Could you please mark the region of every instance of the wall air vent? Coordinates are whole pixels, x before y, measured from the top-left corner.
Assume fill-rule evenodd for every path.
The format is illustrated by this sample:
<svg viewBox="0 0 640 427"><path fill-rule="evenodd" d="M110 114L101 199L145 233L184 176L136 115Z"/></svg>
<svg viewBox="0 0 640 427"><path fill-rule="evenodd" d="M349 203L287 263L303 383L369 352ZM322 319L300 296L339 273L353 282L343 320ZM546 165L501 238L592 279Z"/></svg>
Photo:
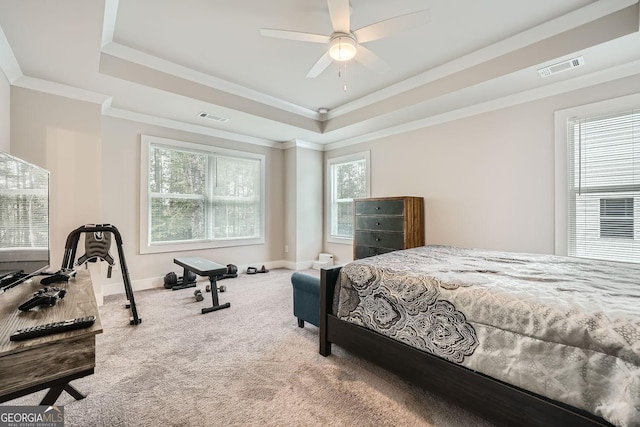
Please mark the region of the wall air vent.
<svg viewBox="0 0 640 427"><path fill-rule="evenodd" d="M223 117L204 112L199 112L198 117L214 120L221 123L225 123L229 121L229 118Z"/></svg>
<svg viewBox="0 0 640 427"><path fill-rule="evenodd" d="M546 77L584 65L584 59L581 55L580 57L575 58L560 62L540 69L538 71L541 77Z"/></svg>

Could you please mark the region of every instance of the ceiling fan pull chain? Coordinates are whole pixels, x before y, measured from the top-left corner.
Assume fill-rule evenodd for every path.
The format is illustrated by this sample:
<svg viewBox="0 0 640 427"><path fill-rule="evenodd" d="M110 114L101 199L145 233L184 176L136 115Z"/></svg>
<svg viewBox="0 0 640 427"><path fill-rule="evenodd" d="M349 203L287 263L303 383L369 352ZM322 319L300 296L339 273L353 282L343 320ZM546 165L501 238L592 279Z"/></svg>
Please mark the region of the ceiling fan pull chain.
<svg viewBox="0 0 640 427"><path fill-rule="evenodd" d="M346 83L347 77L347 71L346 73L347 63L345 62L343 63L344 69L344 80L343 91L346 92L347 90L347 81Z"/></svg>
<svg viewBox="0 0 640 427"><path fill-rule="evenodd" d="M346 62L342 62L338 63L338 77L344 79L343 87L343 91L346 92L347 91L346 76Z"/></svg>

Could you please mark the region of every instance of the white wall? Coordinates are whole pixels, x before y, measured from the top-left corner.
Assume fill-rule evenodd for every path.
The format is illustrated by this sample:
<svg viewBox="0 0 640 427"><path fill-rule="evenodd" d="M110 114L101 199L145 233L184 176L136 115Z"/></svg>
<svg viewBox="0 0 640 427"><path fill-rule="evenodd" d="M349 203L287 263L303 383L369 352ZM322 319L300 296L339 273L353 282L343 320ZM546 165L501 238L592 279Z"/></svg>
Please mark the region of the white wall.
<svg viewBox="0 0 640 427"><path fill-rule="evenodd" d="M284 244L287 248L287 252L284 253L288 268L295 269L297 260L297 243L296 239L297 225L297 155L298 152L297 147L291 147L284 151L285 181L284 191L285 195L285 204L284 208L285 218L285 229Z"/></svg>
<svg viewBox="0 0 640 427"><path fill-rule="evenodd" d="M372 197L405 195L425 197L426 244L441 244L501 250L554 254L554 111L574 106L633 93L640 87L640 75L549 98L438 125L405 134L327 152L325 158L371 149ZM325 242L325 251L336 254L336 263L346 262L352 259L351 246Z"/></svg>
<svg viewBox="0 0 640 427"><path fill-rule="evenodd" d="M318 258L318 254L322 252L323 240L323 153L315 150L297 147L297 175L296 180L297 184L296 201L297 220L296 235L296 258L301 268L311 267L311 263Z"/></svg>
<svg viewBox="0 0 640 427"><path fill-rule="evenodd" d="M167 272L174 271L181 274L183 269L172 262L175 256L200 256L224 265L231 263L240 266L259 266L266 264L267 268L282 266L284 262L284 157L283 150L236 142L148 125L110 117L103 117L102 130L102 218L104 222L115 225L122 234L129 273L135 287L163 286L162 279ZM266 155L266 215L265 244L172 253L140 254L138 238L139 234L140 154L140 134L157 136L178 140L258 153ZM121 273L117 272L108 283L110 294L114 289L110 285L121 282Z"/></svg>
<svg viewBox="0 0 640 427"><path fill-rule="evenodd" d="M322 204L322 154L298 147L288 155L282 150L235 142L102 116L100 105L65 98L11 86L10 101L10 137L12 154L51 170L51 231L52 267L60 266L66 237L73 228L90 223L110 223L116 225L123 236L128 267L134 286L160 286L165 272L179 270L172 261L176 253L139 255L139 213L140 133L266 154L266 244L189 252L224 264L281 266L316 256L322 240L321 219L315 227ZM426 197L426 243L543 253L554 253L554 111L633 93L640 85L640 75L550 98L325 153L324 159L371 149L372 196L410 195ZM322 252L334 253L337 264L351 260L352 246L325 243ZM122 278L117 270L111 279L103 278L105 286L118 285ZM285 184L285 174L295 175L295 187ZM285 256L284 244L294 245ZM288 224L292 214L296 225ZM289 164L289 156L293 156L293 166Z"/></svg>
<svg viewBox="0 0 640 427"><path fill-rule="evenodd" d="M173 263L173 258L180 255L201 256L223 264L277 267L284 265L284 150L240 143L102 116L100 105L70 99L12 86L11 91L11 143L12 154L50 170L50 238L52 270L60 268L67 236L73 229L86 224L106 223L115 225L122 234L125 257L130 277L135 289L162 285L163 276L170 271L181 272L181 268ZM139 255L140 133L240 150L266 154L266 223L264 244L197 251ZM99 302L103 294L123 292L121 270L115 269L110 279L106 278L106 264L100 263L92 267L92 276ZM83 253L82 238L78 248L78 256ZM111 252L117 257L117 250L114 242Z"/></svg>
<svg viewBox="0 0 640 427"><path fill-rule="evenodd" d="M0 68L0 151L10 153L10 84L5 75Z"/></svg>
<svg viewBox="0 0 640 427"><path fill-rule="evenodd" d="M314 260L318 259L318 254L322 252L323 242L322 214L323 210L323 153L319 151L296 146L285 150L286 179L285 188L286 233L285 242L289 250L285 255L288 262L287 267L293 269L300 269L311 268Z"/></svg>
<svg viewBox="0 0 640 427"><path fill-rule="evenodd" d="M79 101L13 86L11 90L11 154L42 167L50 171L50 231L51 269L55 271L61 267L66 239L70 232L80 226L91 223L101 222L101 167L100 156L101 134L101 105ZM100 284L94 281L94 286L100 298Z"/></svg>

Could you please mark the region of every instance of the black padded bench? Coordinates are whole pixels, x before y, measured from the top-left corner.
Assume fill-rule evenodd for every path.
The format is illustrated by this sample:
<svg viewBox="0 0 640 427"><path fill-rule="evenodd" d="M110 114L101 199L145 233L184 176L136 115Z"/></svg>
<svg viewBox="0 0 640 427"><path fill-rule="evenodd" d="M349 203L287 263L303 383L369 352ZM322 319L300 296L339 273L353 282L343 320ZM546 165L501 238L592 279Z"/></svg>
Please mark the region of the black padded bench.
<svg viewBox="0 0 640 427"><path fill-rule="evenodd" d="M184 268L183 278L188 276L189 271L201 276L208 276L211 284L212 303L213 303L212 307L201 308L202 314L230 307L230 303L226 303L221 305L219 303L217 285L217 276L223 276L227 271L227 267L205 259L197 257L182 257L178 258L174 258L174 263Z"/></svg>

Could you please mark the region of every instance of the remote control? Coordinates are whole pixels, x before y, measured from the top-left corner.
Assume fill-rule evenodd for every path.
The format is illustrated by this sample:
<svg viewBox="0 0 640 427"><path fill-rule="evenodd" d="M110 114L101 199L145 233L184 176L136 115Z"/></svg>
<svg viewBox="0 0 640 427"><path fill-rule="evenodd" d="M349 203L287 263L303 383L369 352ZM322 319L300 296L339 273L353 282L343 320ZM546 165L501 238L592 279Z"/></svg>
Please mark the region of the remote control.
<svg viewBox="0 0 640 427"><path fill-rule="evenodd" d="M96 316L86 316L88 317L83 317L45 324L18 330L10 336L10 341L17 341L54 334L67 331L89 327L95 322Z"/></svg>

